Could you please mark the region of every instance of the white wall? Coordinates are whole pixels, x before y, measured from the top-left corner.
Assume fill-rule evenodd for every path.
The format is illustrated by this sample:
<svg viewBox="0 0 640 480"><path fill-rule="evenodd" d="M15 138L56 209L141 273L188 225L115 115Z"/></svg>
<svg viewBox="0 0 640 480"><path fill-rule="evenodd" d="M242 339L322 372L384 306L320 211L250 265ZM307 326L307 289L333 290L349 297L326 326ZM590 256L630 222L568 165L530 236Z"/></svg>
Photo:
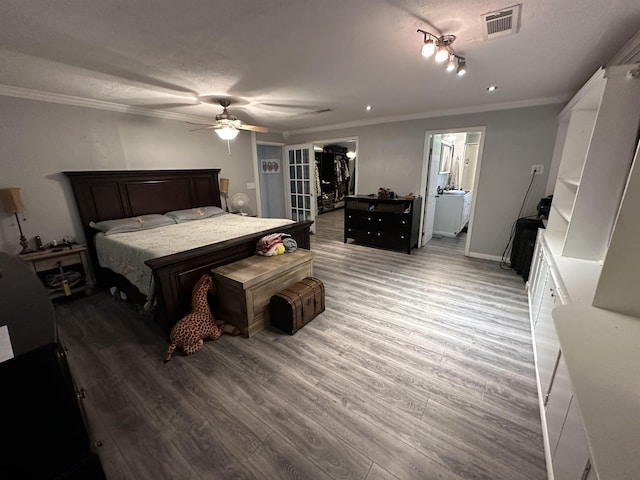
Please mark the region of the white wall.
<svg viewBox="0 0 640 480"><path fill-rule="evenodd" d="M445 117L416 120L295 135L287 139L288 144L303 143L323 138L359 137L357 193L366 194L376 192L381 185L390 188L399 195L420 190L422 161L425 131L486 126L484 149L478 188L475 193L477 202L470 248L471 254L489 257L500 257L508 240L512 225L515 220L531 177L530 170L532 164L545 164L545 174L536 177L525 214L535 214L538 200L545 194L546 176L551 160L557 127L556 116L563 105L550 105Z"/></svg>
<svg viewBox="0 0 640 480"><path fill-rule="evenodd" d="M166 168L222 168L221 176L230 178L230 195L241 191L248 194L255 209L255 190L247 190L246 184L254 181L251 136L243 131L232 144L233 157L228 157L225 143L205 132L193 132L182 122L0 96L0 188L15 186L22 188L22 197L27 209L23 228L28 239L39 234L44 242L70 235L83 239L70 187L61 172L71 170L153 169ZM504 248L530 178L530 167L533 163L549 166L557 127L556 116L562 106L554 105L401 122L291 136L286 142L291 144L331 138L359 137L357 193L372 193L384 185L399 194L419 191L425 130L486 126L486 135L471 247L472 254L499 256ZM19 251L17 226L13 217L0 211L0 251L15 253ZM544 174L536 179L527 213L534 213L538 199L544 195L547 167Z"/></svg>
<svg viewBox="0 0 640 480"><path fill-rule="evenodd" d="M230 196L240 191L248 194L255 209L255 190L247 190L246 182L254 182L251 135L244 131L232 143L232 157L228 156L226 144L209 132L189 132L189 126L182 122L0 96L0 188L20 186L23 202L28 210L22 215L27 220L21 224L28 239L40 234L44 243L70 234L84 241L71 189L62 171L92 170L222 168L220 176L230 178ZM4 212L0 206L0 251L16 254L19 250L17 225L13 216Z"/></svg>

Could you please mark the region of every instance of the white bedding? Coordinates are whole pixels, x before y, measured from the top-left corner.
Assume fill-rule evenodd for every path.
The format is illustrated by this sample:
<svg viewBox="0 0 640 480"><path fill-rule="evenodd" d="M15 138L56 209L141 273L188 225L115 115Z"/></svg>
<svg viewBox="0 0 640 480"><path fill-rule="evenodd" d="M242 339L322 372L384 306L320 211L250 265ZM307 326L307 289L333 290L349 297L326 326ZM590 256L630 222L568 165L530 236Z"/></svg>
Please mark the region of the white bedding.
<svg viewBox="0 0 640 480"><path fill-rule="evenodd" d="M144 261L258 232L294 223L287 219L260 218L229 214L224 214L210 218L169 225L142 231L112 234L108 236L100 232L94 237L99 265L122 275L148 297L147 308L153 298L154 287L151 269L144 262Z"/></svg>

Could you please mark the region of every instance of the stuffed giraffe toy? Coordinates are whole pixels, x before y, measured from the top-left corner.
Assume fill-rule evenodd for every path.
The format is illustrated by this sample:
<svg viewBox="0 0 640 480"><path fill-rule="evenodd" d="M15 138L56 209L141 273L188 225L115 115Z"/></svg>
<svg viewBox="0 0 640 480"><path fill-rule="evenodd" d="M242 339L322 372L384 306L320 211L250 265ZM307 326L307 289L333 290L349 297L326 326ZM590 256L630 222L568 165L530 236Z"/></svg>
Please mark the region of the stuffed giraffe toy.
<svg viewBox="0 0 640 480"><path fill-rule="evenodd" d="M209 307L207 296L209 291L215 291L215 286L210 275L204 274L195 285L192 294L192 311L176 323L170 332L170 344L165 355L165 362L169 361L177 346L187 355L195 353L203 347L203 339L208 338L216 341L225 331L235 335L239 334L240 330L230 325L221 324L217 325Z"/></svg>

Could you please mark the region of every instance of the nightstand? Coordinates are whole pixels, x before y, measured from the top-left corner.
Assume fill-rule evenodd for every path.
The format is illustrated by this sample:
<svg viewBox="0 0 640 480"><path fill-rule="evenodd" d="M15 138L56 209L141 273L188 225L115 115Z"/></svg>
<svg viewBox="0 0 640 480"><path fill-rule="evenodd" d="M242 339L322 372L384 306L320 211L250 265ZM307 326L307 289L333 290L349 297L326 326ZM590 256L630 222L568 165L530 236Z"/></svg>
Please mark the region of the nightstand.
<svg viewBox="0 0 640 480"><path fill-rule="evenodd" d="M18 255L18 257L32 268L48 291L51 299L67 296L77 292L83 291L87 294L91 293L95 283L87 257L85 245L72 245Z"/></svg>

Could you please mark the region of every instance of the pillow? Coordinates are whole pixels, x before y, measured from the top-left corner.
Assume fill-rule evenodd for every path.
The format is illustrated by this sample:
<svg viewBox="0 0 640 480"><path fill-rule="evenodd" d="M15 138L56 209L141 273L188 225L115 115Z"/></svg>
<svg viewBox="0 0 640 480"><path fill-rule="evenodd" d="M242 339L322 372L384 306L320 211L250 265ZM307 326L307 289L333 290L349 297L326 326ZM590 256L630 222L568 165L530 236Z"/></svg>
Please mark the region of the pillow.
<svg viewBox="0 0 640 480"><path fill-rule="evenodd" d="M102 232L106 235L144 230L177 223L173 218L159 214L151 214L121 219L108 220L99 222L89 222L91 227Z"/></svg>
<svg viewBox="0 0 640 480"><path fill-rule="evenodd" d="M166 215L176 220L176 223L180 223L193 220L208 218L226 213L224 210L216 206L205 206L203 207L198 207L190 209L177 210L166 213Z"/></svg>

